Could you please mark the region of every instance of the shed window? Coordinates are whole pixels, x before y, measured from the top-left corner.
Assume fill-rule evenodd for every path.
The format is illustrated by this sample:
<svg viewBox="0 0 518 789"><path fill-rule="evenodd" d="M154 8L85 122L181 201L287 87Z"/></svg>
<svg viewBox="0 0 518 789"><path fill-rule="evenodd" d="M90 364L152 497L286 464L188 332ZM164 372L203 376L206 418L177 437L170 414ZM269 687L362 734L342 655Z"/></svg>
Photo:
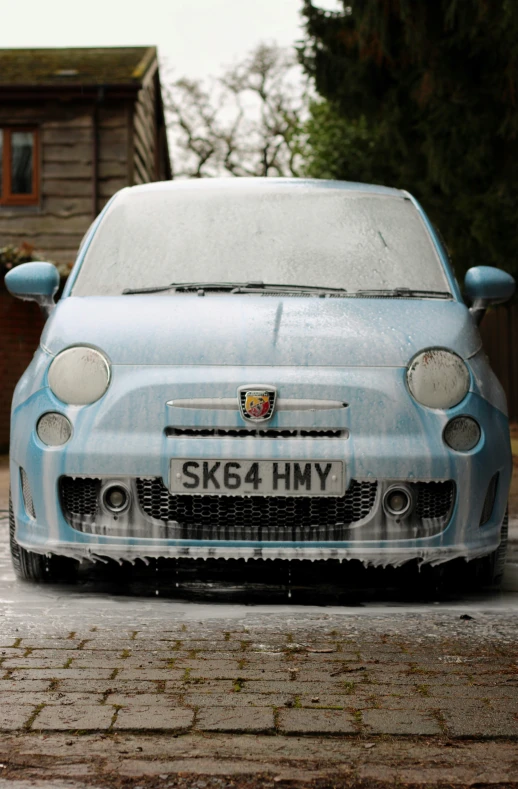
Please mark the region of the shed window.
<svg viewBox="0 0 518 789"><path fill-rule="evenodd" d="M33 128L5 128L0 128L0 205L33 205L39 202L38 135L37 130Z"/></svg>

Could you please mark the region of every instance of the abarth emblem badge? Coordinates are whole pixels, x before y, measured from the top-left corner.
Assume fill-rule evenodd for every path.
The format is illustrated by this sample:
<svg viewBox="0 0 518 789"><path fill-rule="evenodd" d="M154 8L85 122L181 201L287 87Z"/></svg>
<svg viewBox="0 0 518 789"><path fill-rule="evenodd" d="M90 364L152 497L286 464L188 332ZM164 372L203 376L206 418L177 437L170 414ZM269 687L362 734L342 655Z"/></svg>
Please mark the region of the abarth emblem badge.
<svg viewBox="0 0 518 789"><path fill-rule="evenodd" d="M238 397L241 416L246 421L264 421L269 419L273 416L276 400L276 391L275 387L265 386L245 386L238 389Z"/></svg>

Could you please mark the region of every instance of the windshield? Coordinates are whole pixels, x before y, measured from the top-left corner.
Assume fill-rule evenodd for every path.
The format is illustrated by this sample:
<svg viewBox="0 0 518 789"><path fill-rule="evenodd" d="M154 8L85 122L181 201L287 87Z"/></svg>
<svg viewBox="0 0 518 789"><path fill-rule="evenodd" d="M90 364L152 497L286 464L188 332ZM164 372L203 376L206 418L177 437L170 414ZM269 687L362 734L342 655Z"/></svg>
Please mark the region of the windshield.
<svg viewBox="0 0 518 789"><path fill-rule="evenodd" d="M349 293L362 290L403 288L424 291L450 291L444 270L422 219L413 204L405 197L309 185L302 187L274 187L239 184L217 186L213 182L209 187L202 185L123 191L110 206L91 243L72 292L74 296L123 294L123 290L166 286L170 283L216 282L225 283L255 282L324 288L345 289Z"/></svg>

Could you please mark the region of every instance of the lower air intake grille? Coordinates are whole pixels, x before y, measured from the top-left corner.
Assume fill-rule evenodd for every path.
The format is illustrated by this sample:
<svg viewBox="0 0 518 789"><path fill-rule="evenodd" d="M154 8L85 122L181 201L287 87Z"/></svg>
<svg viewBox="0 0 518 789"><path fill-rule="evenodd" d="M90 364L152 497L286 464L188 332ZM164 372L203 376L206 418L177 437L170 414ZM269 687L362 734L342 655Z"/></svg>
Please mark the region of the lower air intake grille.
<svg viewBox="0 0 518 789"><path fill-rule="evenodd" d="M422 482L412 483L411 486L416 497L416 514L419 519L429 519L444 518L450 514L453 506L455 494L455 484L452 480L443 482Z"/></svg>
<svg viewBox="0 0 518 789"><path fill-rule="evenodd" d="M497 472L491 479L489 483L483 507L479 526L485 525L491 517L493 511L496 495L499 474Z"/></svg>
<svg viewBox="0 0 518 789"><path fill-rule="evenodd" d="M256 497L224 496L193 496L171 495L160 479L145 479L137 478L137 490L140 507L148 515L165 523L174 521L187 529L185 536L194 539L238 539L272 541L299 539L304 540L330 540L339 538L343 528L368 516L372 510L376 500L377 482L358 482L353 480L346 494L342 498L324 497Z"/></svg>
<svg viewBox="0 0 518 789"><path fill-rule="evenodd" d="M34 519L36 517L35 513L34 504L30 487L28 479L26 473L23 468L20 468L20 474L22 485L22 490L25 508L28 515Z"/></svg>
<svg viewBox="0 0 518 789"><path fill-rule="evenodd" d="M94 518L97 512L99 493L101 485L101 480L97 478L84 478L62 477L60 480L60 497L63 511L65 516L82 519L87 518Z"/></svg>

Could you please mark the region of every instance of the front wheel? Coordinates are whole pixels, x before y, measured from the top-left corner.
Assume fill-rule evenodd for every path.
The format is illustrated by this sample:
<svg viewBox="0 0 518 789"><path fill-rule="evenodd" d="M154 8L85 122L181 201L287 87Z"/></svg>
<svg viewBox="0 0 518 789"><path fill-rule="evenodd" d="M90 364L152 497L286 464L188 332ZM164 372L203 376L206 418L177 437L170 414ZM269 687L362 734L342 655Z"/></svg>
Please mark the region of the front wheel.
<svg viewBox="0 0 518 789"><path fill-rule="evenodd" d="M9 496L9 526L10 548L13 567L16 576L21 580L35 582L72 582L76 576L78 562L67 557L53 555L45 556L25 550L16 540L15 533L16 528L11 496Z"/></svg>
<svg viewBox="0 0 518 789"><path fill-rule="evenodd" d="M499 587L502 581L504 572L508 543L508 509L506 511L501 528L501 540L497 549L487 556L475 560L474 565L477 580L479 586L484 586Z"/></svg>
<svg viewBox="0 0 518 789"><path fill-rule="evenodd" d="M504 572L507 551L508 537L508 511L506 511L501 528L501 538L499 546L490 554L473 560L467 563L462 559L457 559L429 568L426 577L428 591L439 594L453 591L457 592L466 589L472 590L490 587L496 589L501 585Z"/></svg>

